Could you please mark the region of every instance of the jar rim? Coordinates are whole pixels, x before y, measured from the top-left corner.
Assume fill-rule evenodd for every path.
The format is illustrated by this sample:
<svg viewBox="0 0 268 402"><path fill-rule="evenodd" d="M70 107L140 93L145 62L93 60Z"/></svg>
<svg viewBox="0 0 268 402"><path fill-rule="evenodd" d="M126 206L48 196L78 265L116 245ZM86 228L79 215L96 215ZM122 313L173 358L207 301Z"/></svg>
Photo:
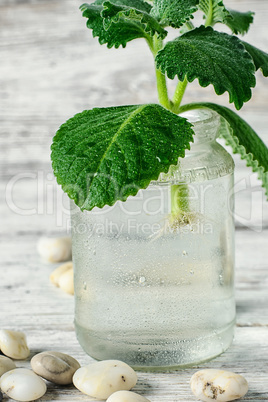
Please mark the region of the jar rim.
<svg viewBox="0 0 268 402"><path fill-rule="evenodd" d="M210 109L206 108L200 108L198 109L194 109L186 111L180 114L180 117L186 118L188 120L195 126L201 124L205 124L213 122L211 121L219 120L220 116L214 111Z"/></svg>
<svg viewBox="0 0 268 402"><path fill-rule="evenodd" d="M204 142L216 140L219 134L220 116L219 114L212 110L207 108L201 108L199 109L195 109L184 112L179 115L184 118L185 118L190 122L195 133L194 142L191 146L191 149L194 144L200 144Z"/></svg>

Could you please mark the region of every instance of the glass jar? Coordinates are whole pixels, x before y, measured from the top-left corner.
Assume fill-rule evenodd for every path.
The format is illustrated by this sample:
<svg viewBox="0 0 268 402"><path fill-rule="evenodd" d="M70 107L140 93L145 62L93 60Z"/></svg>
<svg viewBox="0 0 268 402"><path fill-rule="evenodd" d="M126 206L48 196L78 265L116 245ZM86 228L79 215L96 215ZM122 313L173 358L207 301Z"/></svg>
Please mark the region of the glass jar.
<svg viewBox="0 0 268 402"><path fill-rule="evenodd" d="M168 174L161 174L158 180L151 183L147 189L139 191L135 197L130 197L124 202L116 202L115 206L81 212L71 201L72 236L75 290L75 326L78 339L84 350L95 359L119 359L136 368L159 369L187 366L211 359L226 350L232 341L235 321L234 270L233 175L234 164L230 155L216 140L219 124L219 115L205 109L183 114L192 122L195 133L193 145L176 167L172 166Z"/></svg>

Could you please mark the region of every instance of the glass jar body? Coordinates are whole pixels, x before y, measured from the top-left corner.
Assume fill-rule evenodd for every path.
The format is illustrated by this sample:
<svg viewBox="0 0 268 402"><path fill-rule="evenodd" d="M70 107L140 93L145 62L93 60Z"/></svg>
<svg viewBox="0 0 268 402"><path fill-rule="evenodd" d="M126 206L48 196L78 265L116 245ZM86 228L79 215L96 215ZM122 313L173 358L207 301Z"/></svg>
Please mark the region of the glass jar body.
<svg viewBox="0 0 268 402"><path fill-rule="evenodd" d="M97 359L120 359L134 367L152 369L186 366L210 359L223 352L232 342L235 317L234 282L233 274L234 256L234 230L232 210L233 164L231 157L212 137L202 139L202 133L209 124L204 121L195 123L196 142L178 167L173 167L168 174L162 175L146 189L124 202L117 202L114 206L83 213L72 204L72 237L75 274L75 324L78 340L87 353ZM216 116L208 118L212 128L216 132Z"/></svg>

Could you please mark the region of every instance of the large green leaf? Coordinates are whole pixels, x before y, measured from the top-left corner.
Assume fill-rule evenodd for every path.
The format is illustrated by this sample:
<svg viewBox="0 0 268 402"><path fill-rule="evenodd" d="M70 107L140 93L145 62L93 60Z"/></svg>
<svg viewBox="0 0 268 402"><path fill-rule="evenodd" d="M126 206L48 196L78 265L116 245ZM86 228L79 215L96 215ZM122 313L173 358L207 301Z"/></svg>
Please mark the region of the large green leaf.
<svg viewBox="0 0 268 402"><path fill-rule="evenodd" d="M139 31L141 26L145 33L148 33L152 37L156 33L159 38L164 39L168 32L159 24L157 20L146 12L127 6L114 4L109 1L105 1L103 4L104 9L101 14L103 18L103 25L105 30L113 29L114 27L113 23L120 24L123 22L125 23L136 24Z"/></svg>
<svg viewBox="0 0 268 402"><path fill-rule="evenodd" d="M223 3L222 0L200 0L198 6L201 11L203 11L206 16L210 21L209 21L211 26L212 26L216 23L220 23L219 22L223 23L228 16L230 15Z"/></svg>
<svg viewBox="0 0 268 402"><path fill-rule="evenodd" d="M248 52L251 56L255 65L257 71L260 68L262 71L264 76L267 77L268 75L268 54L265 52L243 41L242 43Z"/></svg>
<svg viewBox="0 0 268 402"><path fill-rule="evenodd" d="M250 11L246 12L239 12L234 10L228 9L229 15L225 20L226 25L236 34L241 34L243 35L248 32L250 25L253 21L253 17L254 13Z"/></svg>
<svg viewBox="0 0 268 402"><path fill-rule="evenodd" d="M87 27L92 30L93 37L99 37L99 44L107 44L108 49L109 48L113 47L118 48L121 44L124 48L128 42L134 39L143 38L150 40L150 34L145 31L143 25L136 21L122 20L106 29L104 27L102 14L104 0L97 0L93 3L89 4L85 3L80 7L83 16L87 18ZM150 12L152 6L143 0L113 0L113 4L121 6L128 5L146 13Z"/></svg>
<svg viewBox="0 0 268 402"><path fill-rule="evenodd" d="M193 140L191 125L187 120L172 113L158 104L97 108L79 113L60 127L53 140L51 157L55 176L65 192L69 195L82 210L91 210L94 206L101 207L107 204L112 205L118 200L126 200L128 196L136 194L140 188L146 188L152 180L156 180L161 172L167 172L171 164L176 164L179 157L184 157L185 149L189 149L189 142Z"/></svg>
<svg viewBox="0 0 268 402"><path fill-rule="evenodd" d="M151 11L152 15L157 18L161 25L166 26L171 26L175 28L179 28L188 20L193 17L193 13L197 10L197 5L199 0L154 0L153 7Z"/></svg>
<svg viewBox="0 0 268 402"><path fill-rule="evenodd" d="M221 136L225 139L227 145L231 146L234 153L240 154L242 159L246 160L247 166L251 167L253 171L257 173L259 178L262 182L264 188L268 197L268 149L267 147L249 124L234 112L228 108L212 103L201 103L195 103L186 105L181 108L182 110L196 109L204 107L209 108L215 111L224 119L222 122L220 132Z"/></svg>
<svg viewBox="0 0 268 402"><path fill-rule="evenodd" d="M248 101L251 97L251 87L255 87L255 67L250 56L239 39L237 37L215 31L210 27L206 28L202 26L182 35L176 39L167 43L163 49L159 51L156 57L157 67L170 78L172 79L177 75L180 81L184 81L185 76L190 83L197 77L201 86L205 87L212 83L214 87L216 94L220 95L228 90L230 102L234 102L237 109L241 108L244 102Z"/></svg>

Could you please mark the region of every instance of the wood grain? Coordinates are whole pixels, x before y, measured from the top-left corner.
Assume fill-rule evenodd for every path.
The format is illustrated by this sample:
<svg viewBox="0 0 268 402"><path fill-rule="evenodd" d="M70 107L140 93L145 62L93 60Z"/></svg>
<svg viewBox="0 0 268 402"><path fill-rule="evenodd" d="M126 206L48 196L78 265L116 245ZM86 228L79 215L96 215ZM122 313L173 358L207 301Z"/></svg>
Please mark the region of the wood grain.
<svg viewBox="0 0 268 402"><path fill-rule="evenodd" d="M91 37L78 8L81 2L77 0L0 0L0 205L1 223L0 227L1 255L0 286L0 328L19 329L26 333L31 351L31 356L40 351L51 349L68 353L77 358L82 365L91 361L78 344L75 336L73 322L73 297L63 293L49 283L49 273L57 266L44 263L37 254L36 243L41 236L68 233L69 227L68 201L53 178L50 163L50 145L55 132L62 122L81 110L93 107L157 101L153 71L153 61L145 43L138 41L130 43L126 49L108 50ZM249 392L241 401L268 401L268 292L267 269L268 209L259 181L236 155L236 279L237 325L234 342L227 352L200 367L229 369L244 375L249 382ZM196 401L189 388L190 377L199 367L168 373L138 373L139 379L134 391L144 394L152 402ZM259 73L252 100L239 112L256 130L268 145L268 98L267 83ZM225 4L231 8L245 11L255 8L255 23L246 40L268 51L267 35L268 1L226 0ZM48 384L48 391L41 401L94 401L72 387L61 387ZM217 98L210 87L201 89L194 82L189 88L185 101L207 100L227 105L228 97ZM17 362L18 367L30 367L30 360Z"/></svg>

